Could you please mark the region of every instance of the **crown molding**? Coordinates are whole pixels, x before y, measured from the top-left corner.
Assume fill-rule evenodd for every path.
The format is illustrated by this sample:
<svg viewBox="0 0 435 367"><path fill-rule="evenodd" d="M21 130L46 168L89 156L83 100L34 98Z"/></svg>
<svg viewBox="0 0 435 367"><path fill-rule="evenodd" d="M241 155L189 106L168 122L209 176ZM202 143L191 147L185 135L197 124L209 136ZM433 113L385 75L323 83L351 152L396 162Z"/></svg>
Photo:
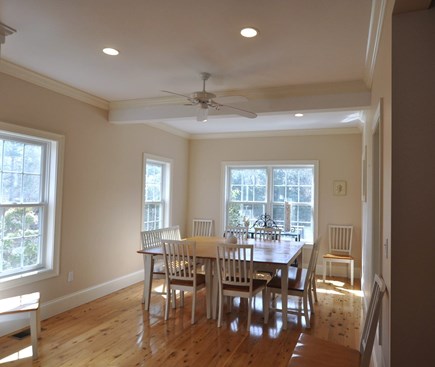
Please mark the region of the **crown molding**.
<svg viewBox="0 0 435 367"><path fill-rule="evenodd" d="M109 102L101 98L95 96L63 83L47 77L41 74L32 71L8 61L1 59L0 62L0 72L4 73L17 78L39 86L55 92L75 99L94 106L104 110L109 110Z"/></svg>
<svg viewBox="0 0 435 367"><path fill-rule="evenodd" d="M385 13L387 2L387 0L373 0L372 3L368 39L366 52L365 65L365 71L364 80L367 86L371 87L373 79L374 70L375 68L379 45Z"/></svg>
<svg viewBox="0 0 435 367"><path fill-rule="evenodd" d="M207 134L190 134L188 139L193 140L227 139L254 138L272 137L295 136L308 136L331 135L337 135L362 134L362 130L358 127L353 127L351 128L342 128L320 129L301 129L272 131L250 132L215 133ZM161 128L161 126L154 126L157 128Z"/></svg>

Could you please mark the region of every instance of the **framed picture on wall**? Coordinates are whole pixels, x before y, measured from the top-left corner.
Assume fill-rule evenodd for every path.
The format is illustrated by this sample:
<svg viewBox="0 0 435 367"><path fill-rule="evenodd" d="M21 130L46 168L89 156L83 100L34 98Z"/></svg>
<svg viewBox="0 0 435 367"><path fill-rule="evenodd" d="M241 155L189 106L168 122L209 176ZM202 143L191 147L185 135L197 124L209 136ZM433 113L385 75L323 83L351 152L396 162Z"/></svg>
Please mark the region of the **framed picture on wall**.
<svg viewBox="0 0 435 367"><path fill-rule="evenodd" d="M345 196L347 193L347 182L344 180L334 180L333 185L333 194L336 196Z"/></svg>

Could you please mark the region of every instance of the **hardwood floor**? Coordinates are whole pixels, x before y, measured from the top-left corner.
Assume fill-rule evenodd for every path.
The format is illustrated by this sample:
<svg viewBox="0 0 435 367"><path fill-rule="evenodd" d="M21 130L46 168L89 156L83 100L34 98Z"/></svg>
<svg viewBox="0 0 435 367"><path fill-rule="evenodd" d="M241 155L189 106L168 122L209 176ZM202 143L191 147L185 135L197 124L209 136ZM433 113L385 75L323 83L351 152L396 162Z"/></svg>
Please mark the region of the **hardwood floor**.
<svg viewBox="0 0 435 367"><path fill-rule="evenodd" d="M222 327L218 328L215 320L206 320L204 291L200 292L197 303L197 324L190 325L191 296L185 295L185 308L171 309L170 320L164 321L164 298L160 295L153 294L149 313L144 310L141 301L142 287L139 283L46 320L42 321L42 337L39 341L39 358L33 362L31 357L21 358L30 347L30 336L19 341L11 336L0 337L0 366L41 366L45 367L78 366L119 366L123 367L140 366L268 366L278 367L286 366L301 331L344 345L358 349L362 301L359 282L352 287L342 279L336 278L325 283L319 278L317 282L319 303L315 303L311 329L305 329L303 319L296 315L288 314L288 330L282 330L282 315L272 311L268 325L263 325L261 298L256 298L249 334L246 329L246 302L235 300L231 313L225 313ZM298 307L297 298L289 300L289 307Z"/></svg>

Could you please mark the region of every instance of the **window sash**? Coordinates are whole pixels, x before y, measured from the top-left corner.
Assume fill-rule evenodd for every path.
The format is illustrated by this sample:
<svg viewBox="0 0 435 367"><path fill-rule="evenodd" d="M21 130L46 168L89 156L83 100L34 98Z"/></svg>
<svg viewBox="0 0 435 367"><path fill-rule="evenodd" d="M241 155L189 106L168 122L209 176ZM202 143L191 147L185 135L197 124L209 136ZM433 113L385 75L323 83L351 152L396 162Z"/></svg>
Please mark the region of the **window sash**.
<svg viewBox="0 0 435 367"><path fill-rule="evenodd" d="M64 137L60 135L0 122L0 253L0 290L18 286L59 275L60 222L61 218L62 177ZM18 178L14 184L19 183L20 189L13 196L4 195L4 176L12 173L16 174ZM5 161L4 150L5 141L12 146L13 142L24 145L19 151L21 155L10 156L9 161ZM5 215L13 214L15 224L5 224ZM6 248L14 243L12 255L5 253ZM14 263L4 264L5 256ZM16 159L16 166L10 166L11 160Z"/></svg>
<svg viewBox="0 0 435 367"><path fill-rule="evenodd" d="M162 228L169 225L170 190L171 162L163 158L151 156L144 154L144 170L143 201L142 226L142 230L149 230ZM153 170L153 174L149 173Z"/></svg>
<svg viewBox="0 0 435 367"><path fill-rule="evenodd" d="M225 174L226 178L225 183L225 216L224 221L225 225L239 225L249 218L251 227L260 214L269 214L281 228L284 228L284 208L285 202L291 202L291 226L301 232L302 236L309 241L313 241L315 234L316 209L317 197L317 163L311 161L307 163L271 164L260 165L244 164L237 165L225 164ZM237 196L233 195L234 183L233 172L239 172L245 170L265 170L267 173L266 184L266 193L265 200L256 200L253 195L251 200L242 200L241 195ZM275 179L275 178L277 170L282 170L288 175L293 169L298 175L297 181L290 182L287 177L282 183ZM284 194L281 198L277 198L276 191L284 189ZM298 193L292 196L287 193L293 189L293 194ZM243 186L239 179L238 186ZM307 177L310 178L307 182Z"/></svg>

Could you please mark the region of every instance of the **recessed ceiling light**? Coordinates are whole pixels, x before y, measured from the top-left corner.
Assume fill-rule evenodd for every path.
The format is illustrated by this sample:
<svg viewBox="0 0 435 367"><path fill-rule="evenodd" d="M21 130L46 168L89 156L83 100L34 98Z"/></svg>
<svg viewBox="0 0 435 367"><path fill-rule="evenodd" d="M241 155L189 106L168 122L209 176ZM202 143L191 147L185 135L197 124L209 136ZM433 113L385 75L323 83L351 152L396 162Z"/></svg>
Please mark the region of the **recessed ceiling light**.
<svg viewBox="0 0 435 367"><path fill-rule="evenodd" d="M115 49L111 48L105 48L104 47L103 52L108 55L115 56L119 54L119 51Z"/></svg>
<svg viewBox="0 0 435 367"><path fill-rule="evenodd" d="M248 38L252 38L258 35L258 30L254 28L250 27L245 27L247 28L243 28L240 33L241 33L242 36Z"/></svg>
<svg viewBox="0 0 435 367"><path fill-rule="evenodd" d="M303 117L304 116L303 113L297 113L293 116L298 117Z"/></svg>

